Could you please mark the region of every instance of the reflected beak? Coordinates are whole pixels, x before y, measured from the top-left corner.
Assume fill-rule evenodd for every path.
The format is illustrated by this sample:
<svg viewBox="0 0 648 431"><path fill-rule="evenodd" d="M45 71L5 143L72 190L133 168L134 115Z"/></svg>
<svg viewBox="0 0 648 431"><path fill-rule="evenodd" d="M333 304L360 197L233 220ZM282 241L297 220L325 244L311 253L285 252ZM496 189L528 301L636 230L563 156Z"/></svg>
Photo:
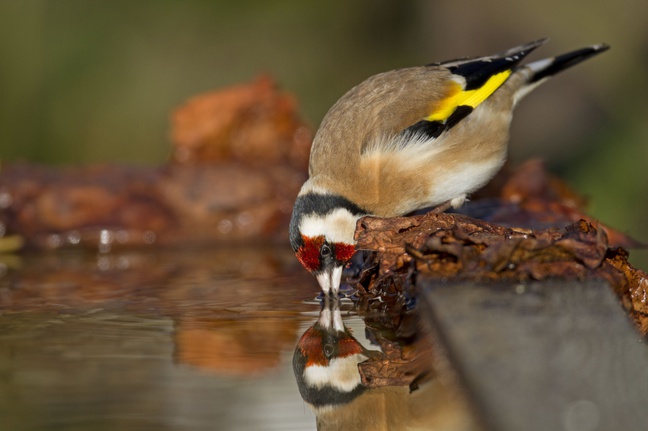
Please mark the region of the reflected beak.
<svg viewBox="0 0 648 431"><path fill-rule="evenodd" d="M316 276L318 282L323 292L327 294L330 292L335 295L338 294L341 281L343 266L334 266L325 269L324 271Z"/></svg>
<svg viewBox="0 0 648 431"><path fill-rule="evenodd" d="M337 332L341 333L346 331L342 318L340 308L340 298L336 296L332 297L328 295L324 299L318 322L319 326L325 330L331 332Z"/></svg>

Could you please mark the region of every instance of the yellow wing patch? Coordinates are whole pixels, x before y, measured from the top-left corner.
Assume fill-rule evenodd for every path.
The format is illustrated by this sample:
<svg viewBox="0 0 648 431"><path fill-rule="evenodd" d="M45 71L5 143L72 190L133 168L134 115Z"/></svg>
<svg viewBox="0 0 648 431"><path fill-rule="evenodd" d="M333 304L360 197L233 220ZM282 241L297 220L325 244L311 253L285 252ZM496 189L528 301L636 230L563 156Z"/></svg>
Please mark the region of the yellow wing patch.
<svg viewBox="0 0 648 431"><path fill-rule="evenodd" d="M472 90L464 91L460 84L456 83L454 88L450 91L449 96L442 100L439 105L425 120L430 121L445 121L455 111L458 106L469 106L475 108L486 99L505 82L512 72L511 70L507 70L493 75L479 88Z"/></svg>

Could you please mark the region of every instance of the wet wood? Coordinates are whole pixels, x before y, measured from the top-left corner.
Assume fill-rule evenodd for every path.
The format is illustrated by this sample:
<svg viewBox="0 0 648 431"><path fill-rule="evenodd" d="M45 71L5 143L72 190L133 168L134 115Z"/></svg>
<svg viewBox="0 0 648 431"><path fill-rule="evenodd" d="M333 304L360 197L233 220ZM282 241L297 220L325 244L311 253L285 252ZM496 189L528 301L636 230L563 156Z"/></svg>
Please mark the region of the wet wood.
<svg viewBox="0 0 648 431"><path fill-rule="evenodd" d="M463 283L443 283L428 278L417 280L422 291L422 307L427 310L445 344L451 358L488 429L501 431L546 430L644 429L648 421L648 410L644 407L648 396L648 347L622 312L622 308L607 284L601 281L574 282L557 280L525 284L512 283L482 284L468 281Z"/></svg>
<svg viewBox="0 0 648 431"><path fill-rule="evenodd" d="M448 213L419 215L386 219L367 217L358 220L356 236L359 249L372 251L350 283L359 289L361 296L378 297L395 304L403 300L399 293L417 291L417 278L424 276L439 280L505 282L523 282L553 279L578 280L605 279L614 290L637 327L644 334L648 334L648 274L630 265L626 248L640 246L639 242L590 218L576 205L580 201L558 180L542 170L542 164L531 162L523 165L496 188L501 197L476 200L464 210L467 214Z"/></svg>

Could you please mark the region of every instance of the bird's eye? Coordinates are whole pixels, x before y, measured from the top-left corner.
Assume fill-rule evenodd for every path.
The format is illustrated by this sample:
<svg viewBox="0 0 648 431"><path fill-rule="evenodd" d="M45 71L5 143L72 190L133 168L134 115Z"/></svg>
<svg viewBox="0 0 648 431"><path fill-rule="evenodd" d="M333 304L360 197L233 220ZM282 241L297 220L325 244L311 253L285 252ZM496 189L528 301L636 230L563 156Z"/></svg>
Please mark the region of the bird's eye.
<svg viewBox="0 0 648 431"><path fill-rule="evenodd" d="M325 257L329 256L332 252L331 248L328 244L324 243L321 248L320 253L322 257Z"/></svg>
<svg viewBox="0 0 648 431"><path fill-rule="evenodd" d="M324 353L327 358L331 358L334 352L334 349L332 345L330 344L326 344L323 349L324 351Z"/></svg>

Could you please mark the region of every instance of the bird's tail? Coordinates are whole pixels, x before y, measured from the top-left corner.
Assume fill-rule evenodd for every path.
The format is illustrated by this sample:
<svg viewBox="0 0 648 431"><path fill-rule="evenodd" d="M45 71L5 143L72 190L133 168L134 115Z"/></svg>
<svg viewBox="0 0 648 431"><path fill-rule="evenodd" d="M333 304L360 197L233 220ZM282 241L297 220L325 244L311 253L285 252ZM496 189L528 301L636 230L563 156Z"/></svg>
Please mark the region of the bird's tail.
<svg viewBox="0 0 648 431"><path fill-rule="evenodd" d="M515 94L516 103L531 91L550 77L583 61L609 49L609 46L605 44L598 44L583 48L554 57L548 58L519 66L518 69L523 69L530 72L527 84Z"/></svg>
<svg viewBox="0 0 648 431"><path fill-rule="evenodd" d="M604 44L590 46L551 58L541 60L527 64L524 66L532 71L533 74L530 83L538 82L555 74L561 71L571 67L589 58L607 50L609 46Z"/></svg>

